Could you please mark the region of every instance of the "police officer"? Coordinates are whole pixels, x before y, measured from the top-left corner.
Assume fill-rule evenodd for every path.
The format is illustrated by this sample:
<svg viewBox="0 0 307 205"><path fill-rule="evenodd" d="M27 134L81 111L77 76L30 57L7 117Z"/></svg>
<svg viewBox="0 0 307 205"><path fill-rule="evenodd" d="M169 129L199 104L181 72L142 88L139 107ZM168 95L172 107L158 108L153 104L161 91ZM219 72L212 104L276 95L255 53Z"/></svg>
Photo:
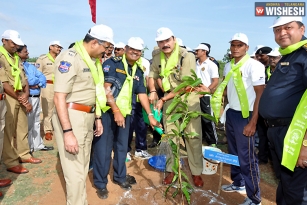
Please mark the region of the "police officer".
<svg viewBox="0 0 307 205"><path fill-rule="evenodd" d="M291 121L298 123L294 115L302 116L300 121L306 123L306 110L297 114L296 110L301 99L307 87L307 40L304 35L305 27L302 21L302 17L277 17L272 26L276 42L280 47L280 52L282 56L261 97L259 108L260 113L265 120L268 127L268 135L274 168L277 176L280 181L277 189L276 198L277 205L296 205L307 204L307 147L307 140L306 127L300 128L295 128L299 130L288 135L287 131L292 129L293 125ZM289 153L287 147L292 148L289 150L297 150L297 158L293 153ZM294 164L289 168L289 161L284 161L285 156ZM293 137L293 143L289 143L286 136ZM303 106L306 105L306 101L304 101Z"/></svg>
<svg viewBox="0 0 307 205"><path fill-rule="evenodd" d="M108 192L107 188L108 178L107 178L110 168L112 149L114 153L113 162L113 182L125 190L131 190L131 184L137 183L132 176L127 177L126 172L126 166L125 162L126 158L128 143L128 137L130 125L130 116L132 108L131 106L133 93L137 94L142 105L148 115L151 125L159 126L152 113L151 113L144 83L143 71L140 62L138 61L144 48L141 38L133 37L128 40L125 53L124 58L116 57L107 60L103 65L103 69L105 77L105 88L107 91L107 101L110 108L108 111L102 114L102 120L104 124L104 133L98 138L94 138L94 144L93 175L95 187L97 188L97 193L99 198L104 199L108 197Z"/></svg>
<svg viewBox="0 0 307 205"><path fill-rule="evenodd" d="M29 93L30 93L28 102L32 105L32 111L27 115L28 119L28 139L30 151L32 152L40 150L41 151L45 151L54 150L53 146L45 146L42 138L40 134L40 88L46 88L46 78L34 65L25 61L29 58L29 54L26 45L21 46L16 50L23 64L24 70L27 77L30 90Z"/></svg>
<svg viewBox="0 0 307 205"><path fill-rule="evenodd" d="M5 119L5 114L7 110L5 102L6 95L5 95L2 82L0 80L0 160L2 156L3 144L4 135ZM0 179L0 187L4 187L8 186L12 184L12 181L9 179ZM0 197L4 196L3 195L1 191L0 193ZM1 66L0 68L1 70Z"/></svg>
<svg viewBox="0 0 307 205"><path fill-rule="evenodd" d="M203 44L199 44L197 48L194 49L198 60L196 62L196 68L195 70L198 77L202 80L202 84L209 88L210 92L213 93L216 88L218 84L219 80L218 66L207 56L209 52L209 47ZM214 122L211 121L202 116L201 118L202 126L202 134L203 134L202 138L208 145L212 146L216 146L217 142L217 135L215 126ZM206 114L213 115L213 113L210 104L210 95L205 95L200 98L200 104L202 112Z"/></svg>
<svg viewBox="0 0 307 205"><path fill-rule="evenodd" d="M172 92L181 82L182 77L191 75L191 69L196 67L194 55L183 48L180 48L173 33L169 28L162 27L157 30L156 40L160 51L153 56L153 63L151 64L148 84L150 92L149 100L152 105L158 98L155 86L155 80L159 79L161 74L170 84L170 90L164 84L163 86L165 93L164 97L159 99L155 106L159 111L163 106L163 116L166 116L166 112L167 108L171 103L176 94L177 93ZM189 164L192 174L194 185L198 187L203 187L203 182L201 176L203 168L202 150L201 117L193 118L187 126L186 129L188 132L193 131L200 134L186 141L186 145ZM190 110L201 111L200 107L199 98L194 91L192 92L188 99L188 106ZM175 73L168 75L161 72L161 62L163 56L165 60L173 59L172 65L167 68L171 70ZM172 133L171 129L176 129L173 123L166 122L171 118L169 117L163 117L163 121L166 134L170 134ZM171 173L163 180L163 184L171 184L174 176L171 168L173 163L169 163L166 170ZM165 69L168 65L166 61Z"/></svg>
<svg viewBox="0 0 307 205"><path fill-rule="evenodd" d="M80 205L87 204L86 182L89 166L90 153L93 135L98 136L102 135L102 127L100 115L100 108L105 109L106 100L103 87L103 73L98 70L101 66L100 59L102 54L108 47L113 40L113 32L110 27L103 25L96 25L88 31L83 41L77 41L74 47L64 52L56 58L54 74L55 74L54 89L54 99L56 111L52 118L52 122L55 130L56 141L58 146L60 158L66 184L67 199L67 204ZM98 107L99 112L96 112L96 120L95 117L95 107ZM94 121L96 129L93 134L93 129ZM92 59L95 59L95 65Z"/></svg>
<svg viewBox="0 0 307 205"><path fill-rule="evenodd" d="M259 150L258 154L259 164L267 164L270 157L269 148L269 144L267 136L267 128L261 115L258 117L257 128L257 132L259 140L258 149ZM266 84L268 82L268 78L267 71L270 70L270 63L268 54L272 51L272 48L271 48L267 46L264 46L260 48L255 52L255 56L256 56L258 61L262 63L265 67L265 80Z"/></svg>
<svg viewBox="0 0 307 205"><path fill-rule="evenodd" d="M3 149L3 161L7 168L7 170L19 174L28 172L28 170L19 164L19 160L25 163L41 163L41 160L31 156L28 143L28 122L26 114L32 110L32 105L28 102L29 88L26 76L25 78L23 67L17 54L16 53L17 49L20 45L24 45L20 38L19 33L13 30L6 30L2 35L2 40L3 46L0 47L0 79L3 83L4 90L6 94L6 104L8 109L5 116L4 140Z"/></svg>
<svg viewBox="0 0 307 205"><path fill-rule="evenodd" d="M36 62L36 66L40 72L41 71L44 74L47 80L47 83L46 88L41 89L41 99L43 115L43 119L45 138L47 140L52 140L53 133L52 135L52 133L53 129L51 121L52 116L54 107L53 97L54 95L53 77L54 73L54 67L55 59L60 53L62 49L62 47L59 41L51 41L49 45L49 52L46 54L41 55L37 60Z"/></svg>
<svg viewBox="0 0 307 205"><path fill-rule="evenodd" d="M114 53L115 57L122 57L124 55L125 51L125 47L126 45L122 42L118 42L120 43L115 44L114 49Z"/></svg>
<svg viewBox="0 0 307 205"><path fill-rule="evenodd" d="M266 81L269 81L270 78L274 71L275 71L277 63L278 63L282 56L281 55L279 51L278 52L279 48L277 48L273 49L269 54L267 54L269 57L269 65L270 63L269 69L266 69Z"/></svg>

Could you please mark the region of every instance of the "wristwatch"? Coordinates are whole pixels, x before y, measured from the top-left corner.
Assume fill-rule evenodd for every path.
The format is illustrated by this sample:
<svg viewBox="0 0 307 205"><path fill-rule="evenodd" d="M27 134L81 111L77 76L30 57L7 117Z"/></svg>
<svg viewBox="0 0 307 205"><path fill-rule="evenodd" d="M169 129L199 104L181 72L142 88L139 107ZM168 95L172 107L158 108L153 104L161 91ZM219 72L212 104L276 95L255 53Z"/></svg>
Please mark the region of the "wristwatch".
<svg viewBox="0 0 307 205"><path fill-rule="evenodd" d="M307 147L307 139L304 139L302 144L303 144L304 147Z"/></svg>

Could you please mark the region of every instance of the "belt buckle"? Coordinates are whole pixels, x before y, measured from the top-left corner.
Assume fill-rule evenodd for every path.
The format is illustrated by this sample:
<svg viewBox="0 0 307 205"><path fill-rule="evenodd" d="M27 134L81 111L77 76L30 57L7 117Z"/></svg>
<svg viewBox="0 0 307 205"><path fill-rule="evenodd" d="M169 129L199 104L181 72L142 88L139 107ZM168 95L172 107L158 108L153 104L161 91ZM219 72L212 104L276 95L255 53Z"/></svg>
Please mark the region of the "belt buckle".
<svg viewBox="0 0 307 205"><path fill-rule="evenodd" d="M90 112L90 113L94 113L96 109L96 106L92 106Z"/></svg>

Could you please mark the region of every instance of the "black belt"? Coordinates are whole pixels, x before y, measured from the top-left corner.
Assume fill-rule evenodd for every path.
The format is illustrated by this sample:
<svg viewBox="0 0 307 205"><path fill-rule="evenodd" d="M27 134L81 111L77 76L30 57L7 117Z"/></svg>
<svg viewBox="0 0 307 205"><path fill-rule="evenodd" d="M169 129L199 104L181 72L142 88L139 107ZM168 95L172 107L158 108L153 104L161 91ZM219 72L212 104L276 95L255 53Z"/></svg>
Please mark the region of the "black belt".
<svg viewBox="0 0 307 205"><path fill-rule="evenodd" d="M290 124L292 120L292 118L280 118L276 119L264 119L264 121L267 127L273 127L286 126L290 125Z"/></svg>
<svg viewBox="0 0 307 205"><path fill-rule="evenodd" d="M40 95L29 95L29 97L40 97Z"/></svg>

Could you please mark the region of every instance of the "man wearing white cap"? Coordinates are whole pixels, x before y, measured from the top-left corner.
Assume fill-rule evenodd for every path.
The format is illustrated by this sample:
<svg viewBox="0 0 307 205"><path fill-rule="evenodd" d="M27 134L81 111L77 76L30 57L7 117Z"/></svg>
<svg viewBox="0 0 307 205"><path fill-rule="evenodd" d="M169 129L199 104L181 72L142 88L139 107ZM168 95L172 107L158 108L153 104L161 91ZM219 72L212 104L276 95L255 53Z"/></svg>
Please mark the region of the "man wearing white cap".
<svg viewBox="0 0 307 205"><path fill-rule="evenodd" d="M276 204L296 205L307 204L307 135L306 131L307 123L306 117L307 111L306 103L307 99L307 40L304 35L305 31L305 27L302 21L302 17L277 17L271 27L275 36L275 41L280 47L279 51L282 57L277 64L274 72L266 86L260 101L259 111L265 120L268 127L268 135L274 168L279 182L276 195Z"/></svg>
<svg viewBox="0 0 307 205"><path fill-rule="evenodd" d="M248 39L246 35L242 33L236 33L232 38L230 42L230 48L233 58L224 71L224 80L216 90L211 100L211 104L215 114L219 116L221 104L221 101L224 91L227 85L227 95L229 103L229 108L226 112L226 133L228 145L228 153L238 156L240 162L240 166L231 165L231 178L233 181L231 184L222 186L222 190L226 192L235 192L246 193L247 197L241 205L250 205L261 204L260 190L259 183L260 181L257 157L255 153L255 139L254 135L256 131L256 127L258 116L258 103L264 88L265 81L264 76L264 67L261 63L250 58L247 52L249 47L248 44Z"/></svg>
<svg viewBox="0 0 307 205"><path fill-rule="evenodd" d="M157 32L155 40L161 52L155 52L150 69L148 87L149 85L150 96L149 98L152 105L157 100L155 107L159 110L163 109L163 115L166 116L167 107L171 104L173 99L177 93L171 92L182 82L181 79L185 76L192 76L191 69L196 68L195 60L195 56L184 48L180 48L173 33L169 28L162 27L157 30ZM193 182L196 187L203 187L203 182L201 175L203 169L202 148L202 142L201 117L191 119L186 128L190 132L195 132L199 135L186 140L186 145L189 164L192 174ZM196 93L192 91L188 98L188 104L189 110L197 111L201 112L199 98ZM167 185L171 184L175 175L172 170L173 160L169 160L172 163L168 163L166 170L171 173L163 180L163 184ZM168 122L172 114L167 117L163 118L163 121L166 134L172 134L172 129L177 129L174 124ZM162 86L165 93L163 98L158 99L157 92L155 85L155 80L157 80L162 77Z"/></svg>
<svg viewBox="0 0 307 205"><path fill-rule="evenodd" d="M274 71L275 71L277 63L278 63L282 56L281 55L279 51L279 48L276 48L271 51L271 52L267 54L269 57L269 62L270 66L269 69L266 69L266 78L268 82L270 78Z"/></svg>
<svg viewBox="0 0 307 205"><path fill-rule="evenodd" d="M22 63L16 52L19 45L24 45L20 38L19 33L13 30L6 30L2 35L2 40L3 46L0 47L0 79L3 83L3 87L6 94L6 100L7 110L5 118L4 138L3 147L3 161L7 168L7 170L18 174L26 173L29 171L19 164L19 160L25 163L41 163L41 160L31 156L28 141L28 127L27 112L32 111L32 105L28 102L29 92L29 86L23 68Z"/></svg>
<svg viewBox="0 0 307 205"><path fill-rule="evenodd" d="M51 119L53 114L54 106L53 98L54 94L53 78L54 72L54 67L55 59L60 53L62 49L62 47L59 41L51 41L49 44L49 52L46 54L41 55L37 60L35 65L45 76L47 80L46 88L42 88L41 91L41 103L43 114L43 119L44 131L45 135L44 136L46 140L52 140L53 134L52 132L53 130Z"/></svg>
<svg viewBox="0 0 307 205"><path fill-rule="evenodd" d="M86 179L88 174L90 154L93 136L99 137L102 133L101 110L106 110L106 99L104 87L104 78L100 61L101 55L113 41L113 31L110 27L103 25L96 25L89 30L84 39L75 43L74 47L62 53L56 58L54 70L54 99L56 111L52 117L52 121L61 162L66 184L67 199L67 204L72 205L82 205L87 204L86 183ZM95 123L95 131L92 130Z"/></svg>
<svg viewBox="0 0 307 205"><path fill-rule="evenodd" d="M93 142L94 149L93 166L93 174L94 184L97 189L98 198L105 199L108 197L108 193L107 186L111 160L111 152L114 151L113 164L113 182L119 185L123 190L131 190L131 184L135 184L136 182L134 177L127 174L125 161L126 159L128 143L128 139L132 106L132 95L137 94L141 103L148 115L151 126L160 126L153 116L151 112L144 82L143 72L141 63L139 60L144 49L143 40L138 37L131 37L128 41L123 57L113 57L104 62L103 67L105 82L104 86L106 91L107 103L110 108L102 114L101 118L104 124L104 132L99 138L95 138Z"/></svg>
<svg viewBox="0 0 307 205"><path fill-rule="evenodd" d="M195 50L196 58L198 59L196 62L196 73L198 77L202 80L202 84L208 88L212 94L217 86L219 81L219 77L218 68L216 64L208 58L209 48L206 44L199 44L197 48L193 49ZM202 116L201 118L202 128L202 138L208 145L212 146L216 146L217 142L217 135L215 126L214 122L209 120ZM200 98L200 106L203 113L211 115L213 114L210 104L210 95L205 95Z"/></svg>
<svg viewBox="0 0 307 205"><path fill-rule="evenodd" d="M115 43L114 49L115 47L114 51L115 57L122 57L124 55L125 51L125 47L126 45L124 43L120 42L116 44Z"/></svg>

